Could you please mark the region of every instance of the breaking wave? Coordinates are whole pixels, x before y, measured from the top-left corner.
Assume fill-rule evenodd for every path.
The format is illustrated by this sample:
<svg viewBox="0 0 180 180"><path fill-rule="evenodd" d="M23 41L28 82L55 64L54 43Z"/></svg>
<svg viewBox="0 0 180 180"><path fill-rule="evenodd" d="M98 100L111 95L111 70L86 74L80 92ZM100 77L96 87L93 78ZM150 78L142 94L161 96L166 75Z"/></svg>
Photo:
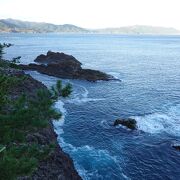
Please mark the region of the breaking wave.
<svg viewBox="0 0 180 180"><path fill-rule="evenodd" d="M172 135L180 136L180 104L177 105L172 107L171 107L165 112L164 113L158 112L151 114L150 114L143 116L138 116L132 117L136 119L139 131L140 130L150 133L158 133L165 132Z"/></svg>
<svg viewBox="0 0 180 180"><path fill-rule="evenodd" d="M88 90L83 86L79 86L80 90L79 88L78 93L74 92L74 94L73 94L71 99L65 101L69 103L78 105L83 103L92 102L106 100L102 98L88 98L88 94L89 94Z"/></svg>

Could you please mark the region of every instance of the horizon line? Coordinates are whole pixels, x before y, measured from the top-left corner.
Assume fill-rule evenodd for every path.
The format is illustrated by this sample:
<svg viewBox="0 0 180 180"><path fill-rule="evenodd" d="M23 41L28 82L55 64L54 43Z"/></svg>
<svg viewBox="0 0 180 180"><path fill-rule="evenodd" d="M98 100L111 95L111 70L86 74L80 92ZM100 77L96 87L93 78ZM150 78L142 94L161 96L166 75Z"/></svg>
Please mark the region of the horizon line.
<svg viewBox="0 0 180 180"><path fill-rule="evenodd" d="M72 23L59 24L50 22L40 21L36 21L26 20L11 18L4 18L0 19L1 20L9 20L7 19L12 20L25 22L36 23L50 24L58 26L63 25L73 25L77 27L89 30L94 30L109 29L113 29L127 27L142 26L150 27L161 28L172 28L176 30L180 31L180 29L170 26L163 26L147 25L143 24L139 25L141 24L127 25L114 27L110 27L94 28L87 28L80 26L82 25L70 24Z"/></svg>

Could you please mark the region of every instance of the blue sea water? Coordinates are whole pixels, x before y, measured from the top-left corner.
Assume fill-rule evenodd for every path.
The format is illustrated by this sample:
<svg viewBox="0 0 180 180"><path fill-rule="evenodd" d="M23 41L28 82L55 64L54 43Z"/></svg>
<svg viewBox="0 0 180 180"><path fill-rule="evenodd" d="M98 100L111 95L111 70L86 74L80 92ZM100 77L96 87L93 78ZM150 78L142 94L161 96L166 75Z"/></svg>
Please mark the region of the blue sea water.
<svg viewBox="0 0 180 180"><path fill-rule="evenodd" d="M111 74L122 80L121 82L115 81L104 82L100 81L95 83L77 80L63 80L63 82L72 82L74 90L72 96L68 99L62 99L56 102L55 109L63 111L63 116L61 120L54 122L55 130L58 135L58 140L63 150L69 154L74 161L75 166L82 178L92 180L101 179L110 180L123 179L140 180L176 180L180 179L180 152L173 149L171 146L174 142L180 142L180 36L137 36L115 35L69 35L47 34L0 34L0 42L8 42L15 45L8 49L5 56L8 58L21 55L23 63L29 63L33 61L38 54L45 53L49 50L56 51L61 51L74 56L83 63L83 67L101 70ZM132 117L137 120L138 130L132 131L122 127L113 127L112 125L115 119L120 117L125 118ZM55 83L57 78L39 74L36 72L28 72L34 77L41 81L49 87Z"/></svg>

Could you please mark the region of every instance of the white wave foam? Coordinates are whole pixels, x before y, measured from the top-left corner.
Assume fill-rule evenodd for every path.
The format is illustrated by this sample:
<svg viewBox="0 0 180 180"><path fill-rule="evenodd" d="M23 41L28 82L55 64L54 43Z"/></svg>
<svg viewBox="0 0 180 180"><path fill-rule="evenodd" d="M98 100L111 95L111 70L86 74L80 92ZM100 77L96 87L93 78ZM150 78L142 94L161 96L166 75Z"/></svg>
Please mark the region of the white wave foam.
<svg viewBox="0 0 180 180"><path fill-rule="evenodd" d="M120 74L116 72L108 72L108 74L112 75L115 79L119 80L119 76Z"/></svg>
<svg viewBox="0 0 180 180"><path fill-rule="evenodd" d="M71 99L66 100L66 102L73 104L76 104L77 105L89 102L101 101L105 99L101 98L88 98L88 94L89 94L88 90L83 86L78 86L81 88L82 92L83 93L77 92L79 93L74 93Z"/></svg>
<svg viewBox="0 0 180 180"><path fill-rule="evenodd" d="M77 105L89 102L93 102L105 100L102 98L80 98L79 97L66 101L69 103L76 104Z"/></svg>
<svg viewBox="0 0 180 180"><path fill-rule="evenodd" d="M122 174L123 178L127 180L131 180L131 178L127 177L123 172Z"/></svg>
<svg viewBox="0 0 180 180"><path fill-rule="evenodd" d="M62 101L58 100L59 101L55 102L54 107L56 110L61 112L62 114L61 118L59 120L55 120L53 121L54 129L56 133L58 136L58 140L59 144L63 149L64 150L67 152L76 151L77 148L70 144L65 142L61 135L62 134L64 133L62 126L63 126L65 120L65 116L67 112L65 108L64 107L64 103ZM89 179L86 174L87 174L87 171L75 161L74 160L75 166L79 174L84 180L88 180Z"/></svg>
<svg viewBox="0 0 180 180"><path fill-rule="evenodd" d="M84 155L84 158L80 158L81 159L83 159L87 157L91 157L92 158L91 160L93 159L98 161L101 160L107 160L112 161L116 163L117 161L117 160L115 156L111 156L107 150L103 150L95 149L95 148L88 145L82 146L80 147L76 147L71 144L67 143L63 140L63 138L58 139L61 141L62 147L68 151L74 152L72 153L75 154L77 153L77 156L76 157L80 156L83 157ZM78 159L80 159L78 158L76 158Z"/></svg>
<svg viewBox="0 0 180 180"><path fill-rule="evenodd" d="M89 92L85 87L81 86L84 90L84 93L81 95L85 98L87 98L89 93Z"/></svg>
<svg viewBox="0 0 180 180"><path fill-rule="evenodd" d="M92 177L96 177L101 176L102 179L103 177L99 174L98 174L97 170L102 168L106 168L107 167L113 163L118 164L117 161L116 157L109 154L110 153L106 150L102 150L96 149L95 148L88 145L83 146L79 147L74 147L72 144L66 143L62 137L59 137L59 140L62 148L72 156L74 160L75 166L78 171L78 172L80 175L84 180L88 180L92 178ZM91 172L87 170L90 170L85 167L91 167Z"/></svg>
<svg viewBox="0 0 180 180"><path fill-rule="evenodd" d="M64 103L60 100L59 100L55 102L54 107L56 110L57 111L59 111L62 115L60 119L58 120L54 120L53 123L55 130L56 134L59 135L63 133L64 133L62 127L64 123L65 119L65 116L67 112L65 108L64 107Z"/></svg>
<svg viewBox="0 0 180 180"><path fill-rule="evenodd" d="M158 112L151 114L143 116L132 117L135 118L137 122L138 128L139 129L145 132L152 133L158 133L165 132L176 136L180 136L180 105L176 105L168 109L166 112L162 113L158 113Z"/></svg>

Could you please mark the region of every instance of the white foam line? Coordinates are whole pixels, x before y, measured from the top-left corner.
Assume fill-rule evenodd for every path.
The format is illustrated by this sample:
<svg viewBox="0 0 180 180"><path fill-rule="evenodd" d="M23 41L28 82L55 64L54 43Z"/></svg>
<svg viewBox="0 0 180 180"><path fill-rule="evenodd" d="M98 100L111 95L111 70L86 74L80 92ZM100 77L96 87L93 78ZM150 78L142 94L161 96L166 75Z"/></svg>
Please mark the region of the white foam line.
<svg viewBox="0 0 180 180"><path fill-rule="evenodd" d="M54 129L56 133L58 136L58 142L60 146L68 152L71 153L78 151L79 148L77 148L71 144L65 142L61 135L62 134L65 132L63 131L62 127L65 121L65 117L67 112L65 108L64 107L64 102L63 102L60 100L59 100L55 102L54 107L56 110L61 112L62 114L61 118L59 120L55 120L53 121ZM87 171L82 167L75 161L74 160L74 164L80 176L85 180L89 180L88 176L87 175Z"/></svg>
<svg viewBox="0 0 180 180"><path fill-rule="evenodd" d="M79 85L75 85L83 89L84 92L81 94L78 93L73 95L75 96L70 99L65 101L69 103L78 105L83 103L92 102L106 100L103 98L88 98L89 91L83 86Z"/></svg>
<svg viewBox="0 0 180 180"><path fill-rule="evenodd" d="M59 111L62 115L60 119L58 120L54 120L53 123L55 130L56 134L59 135L63 133L64 133L62 127L64 123L65 119L65 116L67 112L65 108L64 107L64 103L60 100L59 100L55 102L54 107L56 110L57 111Z"/></svg>

